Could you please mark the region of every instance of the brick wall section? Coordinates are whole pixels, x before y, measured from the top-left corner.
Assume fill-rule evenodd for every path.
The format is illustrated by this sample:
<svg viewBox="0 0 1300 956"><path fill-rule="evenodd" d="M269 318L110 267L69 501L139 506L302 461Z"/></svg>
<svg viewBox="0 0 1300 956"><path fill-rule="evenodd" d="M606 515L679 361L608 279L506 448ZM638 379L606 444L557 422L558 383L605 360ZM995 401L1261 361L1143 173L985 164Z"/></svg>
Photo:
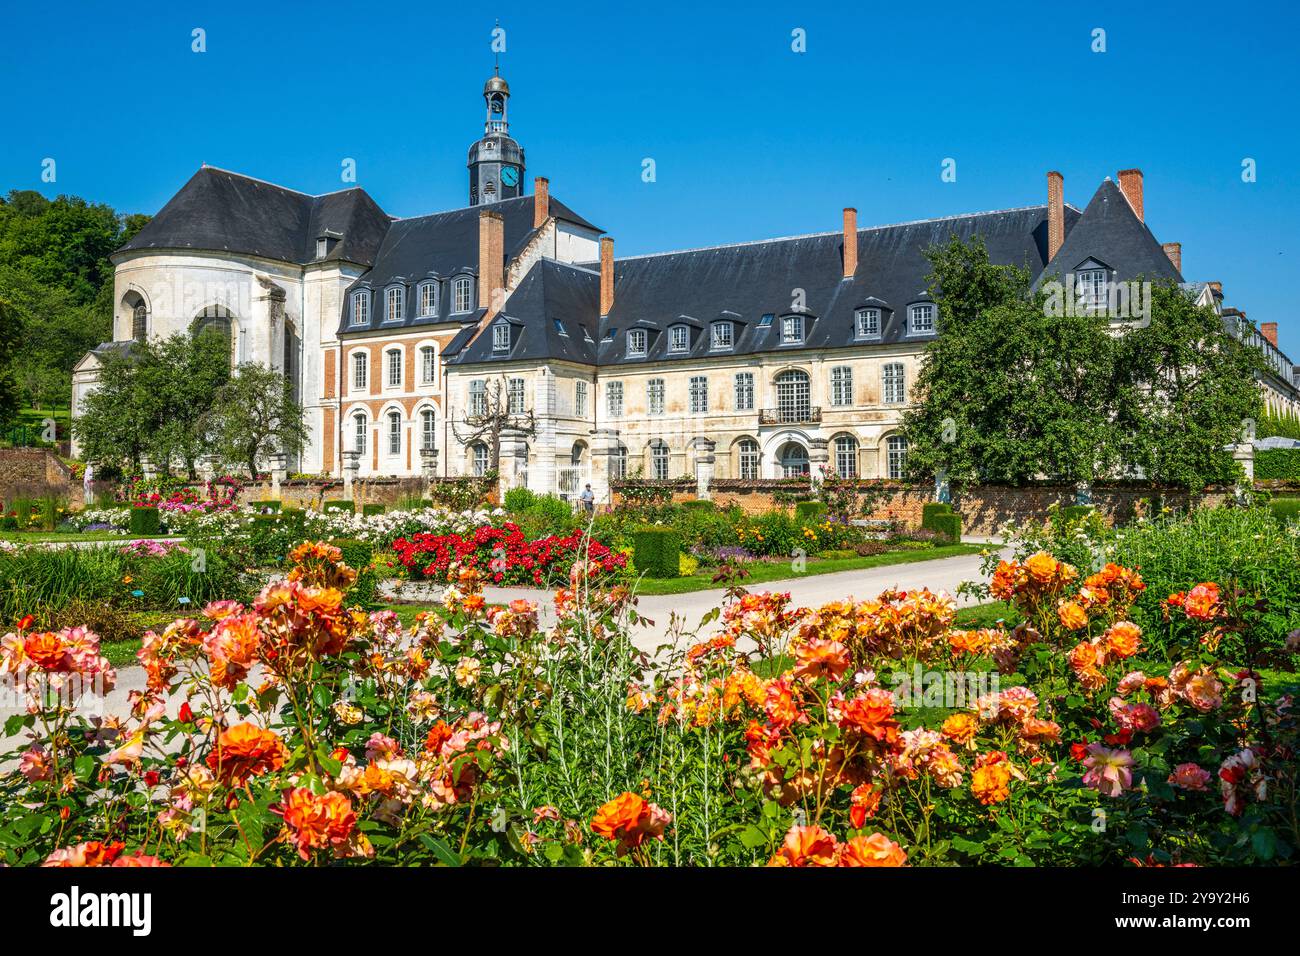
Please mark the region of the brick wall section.
<svg viewBox="0 0 1300 956"><path fill-rule="evenodd" d="M328 348L324 354L323 389L323 398L335 398L336 370L336 361L337 351L333 348Z"/></svg>
<svg viewBox="0 0 1300 956"><path fill-rule="evenodd" d="M70 471L54 453L46 449L13 448L0 450L0 497L7 505L13 497L37 496L49 493L65 498L72 504L81 505L83 493L81 484L72 480Z"/></svg>

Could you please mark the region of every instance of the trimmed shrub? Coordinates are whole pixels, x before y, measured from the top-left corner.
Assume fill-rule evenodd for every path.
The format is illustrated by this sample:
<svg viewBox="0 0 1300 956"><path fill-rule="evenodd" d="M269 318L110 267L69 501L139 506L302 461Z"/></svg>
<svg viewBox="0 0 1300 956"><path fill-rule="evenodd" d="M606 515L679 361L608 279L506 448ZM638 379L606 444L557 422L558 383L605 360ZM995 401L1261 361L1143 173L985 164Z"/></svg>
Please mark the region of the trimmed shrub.
<svg viewBox="0 0 1300 956"><path fill-rule="evenodd" d="M279 500L272 500L268 499L255 501L251 503L252 507L261 513L279 513L282 509L282 502Z"/></svg>
<svg viewBox="0 0 1300 956"><path fill-rule="evenodd" d="M355 512L355 506L353 502L348 500L336 499L338 500L327 500L322 503L322 511L338 511Z"/></svg>
<svg viewBox="0 0 1300 956"><path fill-rule="evenodd" d="M695 500L689 500L681 502L680 505L683 509L690 511L712 511L716 509L713 501L697 499Z"/></svg>
<svg viewBox="0 0 1300 956"><path fill-rule="evenodd" d="M670 528L648 527L637 530L633 534L634 562L637 570L653 578L670 578L677 577L679 573L679 556L681 549L681 538L677 531Z"/></svg>
<svg viewBox="0 0 1300 956"><path fill-rule="evenodd" d="M537 497L533 491L525 487L513 488L506 492L503 503L505 509L513 513L518 514L528 511L534 506Z"/></svg>
<svg viewBox="0 0 1300 956"><path fill-rule="evenodd" d="M374 546L362 540L350 538L341 538L328 541L329 544L340 549L345 564L360 572L367 568L373 559L374 553Z"/></svg>
<svg viewBox="0 0 1300 956"><path fill-rule="evenodd" d="M363 505L362 514L366 516L382 514L386 511L386 506L381 503L367 503Z"/></svg>
<svg viewBox="0 0 1300 956"><path fill-rule="evenodd" d="M1262 480L1300 480L1300 449L1263 449L1255 452L1254 467L1254 478Z"/></svg>
<svg viewBox="0 0 1300 956"><path fill-rule="evenodd" d="M922 505L922 514L921 527L930 530L937 530L933 520L939 516L953 514L953 510L951 504L938 502L930 502Z"/></svg>
<svg viewBox="0 0 1300 956"><path fill-rule="evenodd" d="M18 521L16 516L10 515L0 516L0 531L13 531L18 530Z"/></svg>
<svg viewBox="0 0 1300 956"><path fill-rule="evenodd" d="M803 523L814 522L826 512L826 504L819 501L800 501L795 504L795 517L798 522Z"/></svg>
<svg viewBox="0 0 1300 956"><path fill-rule="evenodd" d="M1272 513L1283 526L1300 519L1300 498L1276 498L1269 501L1269 507Z"/></svg>
<svg viewBox="0 0 1300 956"><path fill-rule="evenodd" d="M161 525L159 510L155 507L134 507L130 509L129 528L130 533L136 535L156 535L160 533Z"/></svg>
<svg viewBox="0 0 1300 956"><path fill-rule="evenodd" d="M961 520L960 515L949 513L945 514L936 514L931 517L932 525L931 530L953 543L959 543L961 539Z"/></svg>
<svg viewBox="0 0 1300 956"><path fill-rule="evenodd" d="M357 572L357 579L346 595L348 603L369 607L378 604L378 588L380 573L371 566L374 555L374 547L369 543L358 539L345 538L332 540L328 543L339 548L342 553L343 562Z"/></svg>

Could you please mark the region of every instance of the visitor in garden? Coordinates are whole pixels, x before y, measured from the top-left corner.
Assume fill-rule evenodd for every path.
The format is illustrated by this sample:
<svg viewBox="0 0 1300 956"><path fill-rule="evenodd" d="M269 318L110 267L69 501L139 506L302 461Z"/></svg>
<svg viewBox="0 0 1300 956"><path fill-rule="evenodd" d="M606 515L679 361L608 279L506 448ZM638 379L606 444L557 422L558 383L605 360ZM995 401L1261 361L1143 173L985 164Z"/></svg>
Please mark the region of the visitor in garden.
<svg viewBox="0 0 1300 956"><path fill-rule="evenodd" d="M580 499L584 512L589 515L594 514L594 494L590 485L588 482L580 495Z"/></svg>

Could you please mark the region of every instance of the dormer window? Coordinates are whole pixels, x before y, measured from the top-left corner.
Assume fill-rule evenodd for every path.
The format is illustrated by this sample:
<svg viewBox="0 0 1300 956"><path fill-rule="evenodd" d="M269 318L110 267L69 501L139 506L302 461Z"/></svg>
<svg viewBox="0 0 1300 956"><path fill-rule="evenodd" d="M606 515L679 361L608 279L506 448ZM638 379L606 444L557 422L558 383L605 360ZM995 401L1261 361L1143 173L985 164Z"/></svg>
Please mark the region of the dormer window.
<svg viewBox="0 0 1300 956"><path fill-rule="evenodd" d="M935 305L928 303L912 305L909 310L909 334L922 334L935 332Z"/></svg>
<svg viewBox="0 0 1300 956"><path fill-rule="evenodd" d="M385 322L400 322L404 317L404 289L400 287L394 287L386 290L385 297Z"/></svg>
<svg viewBox="0 0 1300 956"><path fill-rule="evenodd" d="M1087 269L1079 271L1076 275L1076 285L1079 304L1090 313L1102 311L1106 307L1108 294L1106 269Z"/></svg>
<svg viewBox="0 0 1300 956"><path fill-rule="evenodd" d="M419 295L420 317L436 316L438 309L438 286L436 282L426 282L419 287Z"/></svg>
<svg viewBox="0 0 1300 956"><path fill-rule="evenodd" d="M354 293L352 298L353 316L353 325L363 325L368 324L369 318L369 293L365 291L359 291Z"/></svg>
<svg viewBox="0 0 1300 956"><path fill-rule="evenodd" d="M869 338L881 336L881 314L879 309L873 308L863 308L855 311L855 332L857 338Z"/></svg>
<svg viewBox="0 0 1300 956"><path fill-rule="evenodd" d="M594 342L586 326L581 324L580 323L579 327L582 333L582 336L585 342L590 343Z"/></svg>
<svg viewBox="0 0 1300 956"><path fill-rule="evenodd" d="M721 321L712 323L711 330L711 348L716 349L731 349L733 344L733 327L731 322Z"/></svg>
<svg viewBox="0 0 1300 956"><path fill-rule="evenodd" d="M458 314L471 312L472 308L472 279L466 275L454 279L452 284L453 304L453 312Z"/></svg>
<svg viewBox="0 0 1300 956"><path fill-rule="evenodd" d="M617 331L617 327L609 327L601 341L603 342L613 342L616 336Z"/></svg>
<svg viewBox="0 0 1300 956"><path fill-rule="evenodd" d="M510 347L511 332L510 327L507 323L502 322L493 326L493 336L492 340L494 352L501 352L508 351Z"/></svg>
<svg viewBox="0 0 1300 956"><path fill-rule="evenodd" d="M568 334L561 320L557 318L552 318L553 326L557 334L561 336L568 337Z"/></svg>
<svg viewBox="0 0 1300 956"><path fill-rule="evenodd" d="M761 316L759 324L759 328L768 328L772 325L775 318L775 313L766 313Z"/></svg>
<svg viewBox="0 0 1300 956"><path fill-rule="evenodd" d="M679 325L673 326L670 330L670 352L686 352L689 346L689 333L687 327Z"/></svg>
<svg viewBox="0 0 1300 956"><path fill-rule="evenodd" d="M804 339L804 320L802 316L793 315L783 317L781 327L781 344L785 345L792 344L801 344Z"/></svg>
<svg viewBox="0 0 1300 956"><path fill-rule="evenodd" d="M320 259L325 257L328 253L328 246L329 248L328 238L317 238L316 245L316 258Z"/></svg>
<svg viewBox="0 0 1300 956"><path fill-rule="evenodd" d="M634 329L627 332L627 355L632 356L645 356L647 349L647 331Z"/></svg>

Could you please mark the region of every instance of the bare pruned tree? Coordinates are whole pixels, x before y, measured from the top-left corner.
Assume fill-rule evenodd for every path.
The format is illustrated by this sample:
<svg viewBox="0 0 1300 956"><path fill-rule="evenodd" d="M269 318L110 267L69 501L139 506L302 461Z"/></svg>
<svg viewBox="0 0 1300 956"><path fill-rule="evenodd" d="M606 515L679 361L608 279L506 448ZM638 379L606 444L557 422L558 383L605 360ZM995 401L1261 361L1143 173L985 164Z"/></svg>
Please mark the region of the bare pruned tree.
<svg viewBox="0 0 1300 956"><path fill-rule="evenodd" d="M458 442L466 447L482 442L488 449L488 459L491 470L500 473L501 433L507 429L515 429L531 439L536 433L535 419L532 410L525 407L524 395L519 394L513 406L503 377L488 381L482 379L482 391L471 391L470 403L460 421L452 420L453 432Z"/></svg>

